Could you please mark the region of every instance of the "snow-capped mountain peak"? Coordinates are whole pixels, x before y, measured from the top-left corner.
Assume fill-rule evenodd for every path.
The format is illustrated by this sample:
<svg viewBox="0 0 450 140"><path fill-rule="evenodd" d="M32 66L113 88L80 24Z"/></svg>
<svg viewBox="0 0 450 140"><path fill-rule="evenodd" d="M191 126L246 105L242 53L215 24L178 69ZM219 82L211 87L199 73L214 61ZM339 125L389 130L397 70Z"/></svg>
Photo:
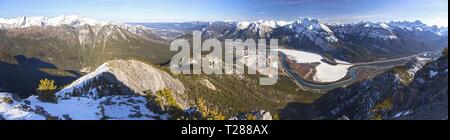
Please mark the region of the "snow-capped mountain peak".
<svg viewBox="0 0 450 140"><path fill-rule="evenodd" d="M237 28L240 29L246 29L250 27L257 27L255 28L264 27L268 27L273 28L282 27L286 25L293 23L288 21L283 21L265 20L260 20L258 21L241 21L236 23Z"/></svg>
<svg viewBox="0 0 450 140"><path fill-rule="evenodd" d="M85 25L89 25L93 26L102 25L108 24L108 22L99 21L97 20L84 17L76 15L61 15L59 16L54 17L48 18L50 17L44 17L40 16L32 17L23 16L15 18L8 19L0 18L0 26L4 28L25 28L35 26L57 26L66 25L74 27L77 27Z"/></svg>
<svg viewBox="0 0 450 140"><path fill-rule="evenodd" d="M24 16L10 19L6 19L0 18L0 29L26 28L31 27L61 26L64 25L72 27L81 27L87 25L95 27L101 27L111 25L124 29L132 33L140 35L146 34L149 30L145 27L141 25L132 25L125 23L120 22L116 22L102 21L81 16L77 15L62 15L54 17L44 17L40 16L34 17L28 17Z"/></svg>
<svg viewBox="0 0 450 140"><path fill-rule="evenodd" d="M307 17L309 18L305 18L302 20L298 20L290 25L288 28L292 28L296 30L298 32L304 32L302 31L307 30L314 31L312 30L319 31L324 31L331 34L333 33L330 28L329 28L325 25L321 23L320 22L318 19L314 19Z"/></svg>
<svg viewBox="0 0 450 140"><path fill-rule="evenodd" d="M99 25L103 25L107 24L107 22L99 21L94 19L86 18L81 16L75 15L68 15L70 16L60 15L62 16L58 16L51 18L47 21L47 25L56 26L64 25L75 26L92 25L92 26Z"/></svg>
<svg viewBox="0 0 450 140"><path fill-rule="evenodd" d="M396 22L392 21L388 23L389 25L403 30L421 32L431 32L439 36L443 36L448 34L448 27L439 27L435 25L431 26L428 25L424 23L419 20L417 20L413 22L405 21Z"/></svg>
<svg viewBox="0 0 450 140"><path fill-rule="evenodd" d="M285 26L285 30L291 31L295 33L295 38L307 37L308 39L312 41L317 45L325 49L330 49L330 43L334 43L338 42L338 38L336 37L335 37L334 33L327 25L323 24L317 19L313 19L308 17L301 20L297 20L297 21L289 25Z"/></svg>

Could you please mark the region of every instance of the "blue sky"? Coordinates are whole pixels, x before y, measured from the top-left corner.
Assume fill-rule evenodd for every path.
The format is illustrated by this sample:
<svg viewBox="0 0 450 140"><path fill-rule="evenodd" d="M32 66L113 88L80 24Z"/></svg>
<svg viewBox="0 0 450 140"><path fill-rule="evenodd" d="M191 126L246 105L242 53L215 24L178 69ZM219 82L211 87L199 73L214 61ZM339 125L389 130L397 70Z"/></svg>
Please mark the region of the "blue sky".
<svg viewBox="0 0 450 140"><path fill-rule="evenodd" d="M0 0L0 17L5 18L10 18L20 16L51 16L75 14L104 20L130 22L150 22L173 21L192 21L196 20L205 21L228 20L296 20L305 17L309 17L318 18L325 22L339 22L343 23L363 21L421 20L428 24L444 26L448 26L448 0Z"/></svg>

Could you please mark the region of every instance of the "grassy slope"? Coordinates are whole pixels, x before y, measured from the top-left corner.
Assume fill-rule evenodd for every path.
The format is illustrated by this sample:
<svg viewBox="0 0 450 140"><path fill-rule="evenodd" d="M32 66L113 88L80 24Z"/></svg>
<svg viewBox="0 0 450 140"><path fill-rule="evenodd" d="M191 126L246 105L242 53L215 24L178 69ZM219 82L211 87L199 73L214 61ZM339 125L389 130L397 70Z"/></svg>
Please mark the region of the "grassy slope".
<svg viewBox="0 0 450 140"><path fill-rule="evenodd" d="M286 105L291 102L312 103L315 99L319 98L322 94L297 90L297 86L289 78L282 76L275 85L269 86L262 86L258 85L258 77L254 75L247 75L243 78L231 75L178 75L177 77L184 83L187 89L186 93L188 94L191 103L195 103L197 99L201 98L205 99L208 105L220 109L225 114L229 116L241 112L247 112L261 109L269 111L273 113L277 113ZM207 79L215 86L216 90L211 90L200 82L202 79Z"/></svg>

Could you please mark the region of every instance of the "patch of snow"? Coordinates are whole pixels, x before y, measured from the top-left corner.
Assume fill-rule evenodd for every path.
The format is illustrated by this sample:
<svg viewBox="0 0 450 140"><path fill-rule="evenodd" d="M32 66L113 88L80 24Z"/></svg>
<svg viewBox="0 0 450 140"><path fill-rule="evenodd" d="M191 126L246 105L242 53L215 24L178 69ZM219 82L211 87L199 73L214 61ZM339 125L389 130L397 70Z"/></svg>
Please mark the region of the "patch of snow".
<svg viewBox="0 0 450 140"><path fill-rule="evenodd" d="M37 96L32 96L23 100L17 100L16 100L11 104L0 102L0 115L7 120L45 120L45 117L35 113L34 110L41 108L50 115L62 119L67 119L63 116L67 116L75 120L97 120L101 119L120 120L149 120L160 119L164 120L170 117L168 114L159 115L154 113L147 108L148 103L146 98L142 96L113 96L103 97L99 99L94 99L83 97L60 98L57 103L51 103L43 102L37 99ZM0 93L0 98L8 97L11 98L11 94L7 93ZM20 106L25 106L29 107L29 110L25 110ZM24 100L27 100L27 104L24 103Z"/></svg>
<svg viewBox="0 0 450 140"><path fill-rule="evenodd" d="M435 77L438 73L437 71L431 70L429 71L430 77L431 78Z"/></svg>
<svg viewBox="0 0 450 140"><path fill-rule="evenodd" d="M380 27L385 29L389 29L389 26L385 23L380 23L379 25Z"/></svg>
<svg viewBox="0 0 450 140"><path fill-rule="evenodd" d="M412 110L407 110L409 111L403 111L398 113L393 116L393 118L397 118L408 115L412 113Z"/></svg>
<svg viewBox="0 0 450 140"><path fill-rule="evenodd" d="M12 94L8 93L0 93L0 99L5 98L9 98L13 99L13 103L10 104L0 101L0 116L8 120L39 120L46 119L42 117L37 115L32 112L22 111L24 110L20 109L21 101L15 100L12 98Z"/></svg>
<svg viewBox="0 0 450 140"><path fill-rule="evenodd" d="M99 109L98 108L99 105L97 101L93 99L80 97L79 98L77 97L65 99L60 99L57 104L53 103L49 103L43 102L37 99L37 96L32 96L26 99L30 102L30 106L34 107L38 106L43 107L45 111L46 111L53 116L57 116L63 119L63 115L69 115L69 117L75 120L97 120L101 118L97 113Z"/></svg>
<svg viewBox="0 0 450 140"><path fill-rule="evenodd" d="M106 72L109 70L108 63L104 63L104 64L98 67L95 71L84 76L78 79L65 88L55 94L58 96L64 97L68 96L67 93L70 93L74 91L74 89L76 89L80 88L86 84L88 83L85 83L90 81L90 80L95 78L101 74L101 73Z"/></svg>
<svg viewBox="0 0 450 140"><path fill-rule="evenodd" d="M252 23L248 22L242 21L244 22L239 22L237 25L238 29L245 29Z"/></svg>
<svg viewBox="0 0 450 140"><path fill-rule="evenodd" d="M132 97L122 96L114 96L112 97L104 97L98 100L103 105L104 113L104 115L108 117L108 119L117 120L154 120L156 116L157 117L164 120L169 118L170 116L166 114L162 115L155 114L146 107L147 103L147 99L145 97L139 96Z"/></svg>
<svg viewBox="0 0 450 140"><path fill-rule="evenodd" d="M288 58L296 61L296 63L316 63L316 62L320 63L316 68L316 72L314 76L314 80L320 82L334 82L339 80L343 78L347 75L348 71L349 68L353 66L353 65L347 62L342 61L338 60L336 61L341 64L333 65L331 65L322 61L323 57L320 55L308 52L301 51L295 50L282 49L278 49L278 51L288 56Z"/></svg>

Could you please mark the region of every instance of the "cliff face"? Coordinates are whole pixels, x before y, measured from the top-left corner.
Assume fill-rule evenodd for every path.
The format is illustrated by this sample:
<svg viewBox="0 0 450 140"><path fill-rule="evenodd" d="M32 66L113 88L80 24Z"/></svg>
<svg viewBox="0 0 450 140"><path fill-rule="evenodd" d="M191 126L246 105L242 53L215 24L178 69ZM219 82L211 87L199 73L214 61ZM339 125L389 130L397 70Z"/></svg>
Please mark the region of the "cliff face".
<svg viewBox="0 0 450 140"><path fill-rule="evenodd" d="M178 80L171 77L171 75L143 62L132 60L113 60L105 63L98 68L93 72L80 78L56 94L61 97L74 96L73 94L95 98L100 98L104 96L115 95L138 95L145 96L147 91L154 93L165 88L171 89L172 92L175 98L182 107L186 108L187 106L186 96L184 94L184 85Z"/></svg>
<svg viewBox="0 0 450 140"><path fill-rule="evenodd" d="M410 111L412 113L409 115L403 115L395 114L400 119L448 119L448 58L442 58L428 65L421 70L417 73L415 79L408 88L405 89L406 96L404 98L398 97L399 100L397 104L398 108L394 108L396 112L406 111Z"/></svg>

